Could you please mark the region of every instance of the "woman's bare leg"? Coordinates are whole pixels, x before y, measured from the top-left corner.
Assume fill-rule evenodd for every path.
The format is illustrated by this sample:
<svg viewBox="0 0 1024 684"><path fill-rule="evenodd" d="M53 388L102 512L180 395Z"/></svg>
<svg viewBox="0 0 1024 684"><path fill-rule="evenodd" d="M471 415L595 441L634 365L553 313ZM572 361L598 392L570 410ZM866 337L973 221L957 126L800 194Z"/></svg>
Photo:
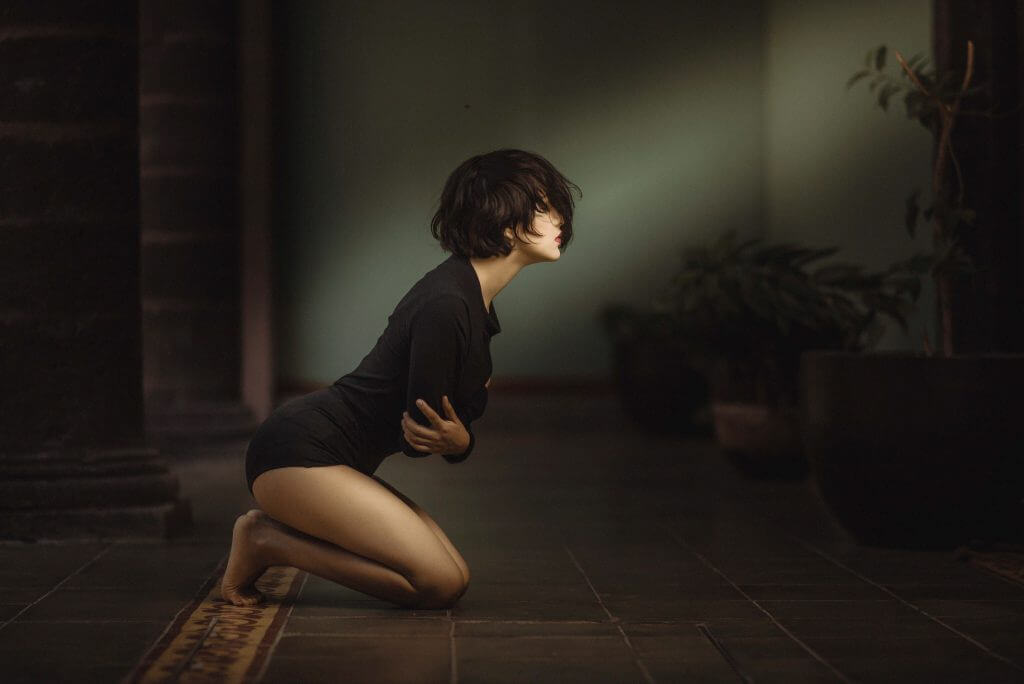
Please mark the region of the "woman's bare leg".
<svg viewBox="0 0 1024 684"><path fill-rule="evenodd" d="M458 566L463 576L463 590L460 596L464 593L469 584L470 576L468 565L460 553L441 528L429 514L408 497L378 476L374 475L372 477L386 487L399 498L403 501L431 528Z"/></svg>
<svg viewBox="0 0 1024 684"><path fill-rule="evenodd" d="M259 475L253 483L253 495L271 520L255 509L236 520L231 553L222 583L222 596L236 605L251 605L262 598L252 585L269 565L289 565L405 607L440 608L452 605L465 588L462 571L430 527L410 507L379 482L345 465L336 466L275 468Z"/></svg>

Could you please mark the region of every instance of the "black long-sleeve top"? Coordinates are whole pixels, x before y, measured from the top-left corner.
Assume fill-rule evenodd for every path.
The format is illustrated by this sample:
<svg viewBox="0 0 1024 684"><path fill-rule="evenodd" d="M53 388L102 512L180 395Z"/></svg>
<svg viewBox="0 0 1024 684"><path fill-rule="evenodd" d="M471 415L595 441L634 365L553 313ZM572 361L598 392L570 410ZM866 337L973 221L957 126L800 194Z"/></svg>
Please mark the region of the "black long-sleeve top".
<svg viewBox="0 0 1024 684"><path fill-rule="evenodd" d="M462 454L443 454L448 463L461 462L469 456L476 443L470 423L484 414L489 390L484 385L491 376L490 338L502 330L492 301L489 311L485 306L478 276L467 258L453 254L418 280L396 306L376 344L355 369L333 382L333 388L342 393L348 406L357 416L359 424L369 428L366 432L370 458L381 458L398 450L413 458L431 455L416 449L405 440L401 425L403 409L419 424L430 427L430 422L415 403L421 397L441 418L448 419L441 398L446 394L470 436L470 444Z"/></svg>

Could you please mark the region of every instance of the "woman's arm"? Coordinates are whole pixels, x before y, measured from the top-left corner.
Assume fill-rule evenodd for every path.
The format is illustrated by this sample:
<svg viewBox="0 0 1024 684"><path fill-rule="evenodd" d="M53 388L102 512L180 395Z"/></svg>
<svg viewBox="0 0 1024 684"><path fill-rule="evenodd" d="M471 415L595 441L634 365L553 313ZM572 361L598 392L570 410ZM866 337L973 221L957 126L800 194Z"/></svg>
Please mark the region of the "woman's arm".
<svg viewBox="0 0 1024 684"><path fill-rule="evenodd" d="M408 383L406 397L406 411L410 419L427 429L434 429L430 420L416 404L417 399L422 399L443 420L447 415L441 397L447 395L469 438L469 445L463 453L441 454L452 463L450 456L462 461L470 454L475 444L475 439L468 425L466 409L454 405L453 397L461 372L467 348L469 324L469 314L464 301L456 295L442 295L428 302L415 316L410 328L410 349ZM408 457L426 457L430 452L421 450L407 441L404 430L400 438L400 448Z"/></svg>

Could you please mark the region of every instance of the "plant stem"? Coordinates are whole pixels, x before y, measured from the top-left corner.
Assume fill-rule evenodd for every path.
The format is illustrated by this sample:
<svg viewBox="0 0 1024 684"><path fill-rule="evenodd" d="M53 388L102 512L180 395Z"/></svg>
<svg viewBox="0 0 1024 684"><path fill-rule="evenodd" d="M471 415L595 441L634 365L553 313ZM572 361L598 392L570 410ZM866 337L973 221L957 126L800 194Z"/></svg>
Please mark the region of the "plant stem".
<svg viewBox="0 0 1024 684"><path fill-rule="evenodd" d="M936 95L929 92L899 52L895 51L896 56L904 70L926 97L934 101L941 120L941 126L934 165L932 182L934 195L937 201L944 196L947 161L947 150L956 165L956 161L951 141L951 134L964 92L968 87L973 74L974 64L974 41L967 40L967 50L966 67L960 89L950 104L945 103ZM939 270L934 277L937 287L941 311L942 341L943 356L949 359L953 354L952 276ZM940 236L948 234L949 230L937 211L934 220L934 242L938 245ZM963 192L962 178L958 178L961 184L959 196L962 202ZM926 349L931 346L926 344Z"/></svg>

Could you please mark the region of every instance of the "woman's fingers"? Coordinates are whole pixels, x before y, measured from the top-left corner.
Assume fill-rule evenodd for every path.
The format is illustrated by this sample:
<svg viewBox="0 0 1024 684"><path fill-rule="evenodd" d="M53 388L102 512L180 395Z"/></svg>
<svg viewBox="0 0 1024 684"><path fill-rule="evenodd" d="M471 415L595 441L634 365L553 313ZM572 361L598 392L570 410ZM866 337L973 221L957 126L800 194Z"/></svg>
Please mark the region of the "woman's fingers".
<svg viewBox="0 0 1024 684"><path fill-rule="evenodd" d="M407 410L403 412L401 421L404 435L407 442L415 448L422 451L437 452L448 446L444 430L446 421L422 399L417 399L416 404L428 419L434 429L429 428L413 420ZM442 395L442 407L448 416L448 421L461 426L463 425L447 395Z"/></svg>
<svg viewBox="0 0 1024 684"><path fill-rule="evenodd" d="M415 449L419 451L425 451L423 452L433 453L434 449L429 445L419 442L415 440L411 440L406 436L406 441Z"/></svg>
<svg viewBox="0 0 1024 684"><path fill-rule="evenodd" d="M447 396L446 394L442 399L444 407L449 419L450 420L457 423L461 425L461 420L458 416L453 406Z"/></svg>
<svg viewBox="0 0 1024 684"><path fill-rule="evenodd" d="M428 419L435 428L440 428L442 420L440 416L429 406L429 404L422 399L417 399L416 402L421 411Z"/></svg>
<svg viewBox="0 0 1024 684"><path fill-rule="evenodd" d="M435 448L431 440L416 435L407 427L407 422L414 422L410 419L407 421L405 417L403 417L403 436L409 444L418 450L425 451L433 451Z"/></svg>
<svg viewBox="0 0 1024 684"><path fill-rule="evenodd" d="M416 438L420 440L428 440L435 439L439 436L437 431L417 423L407 412L403 412L402 424L404 429Z"/></svg>

